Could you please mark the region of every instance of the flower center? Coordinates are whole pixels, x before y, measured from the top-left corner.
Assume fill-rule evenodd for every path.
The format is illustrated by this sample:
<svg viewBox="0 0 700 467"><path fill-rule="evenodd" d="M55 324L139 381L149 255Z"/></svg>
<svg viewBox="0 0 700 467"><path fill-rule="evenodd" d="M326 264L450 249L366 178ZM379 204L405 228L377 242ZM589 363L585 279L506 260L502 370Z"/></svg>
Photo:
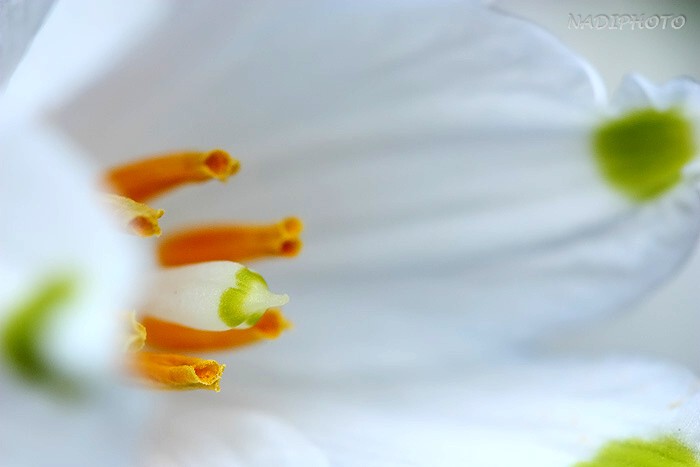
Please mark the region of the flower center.
<svg viewBox="0 0 700 467"><path fill-rule="evenodd" d="M148 349L178 352L228 350L275 338L291 326L278 308L288 302L288 295L272 293L261 275L237 262L272 257L291 257L299 253L302 245L299 237L304 225L295 217L288 217L274 224L219 223L193 227L169 233L158 244L159 269L124 329L125 369L151 386L164 389L204 389L218 391L225 366L215 361L182 354L153 352ZM142 237L158 236L162 233L158 221L165 211L144 204L181 186L214 180L225 181L239 170L241 164L222 149L209 151L174 153L129 163L109 170L104 177L109 192L102 194L103 201L123 230ZM45 342L55 334L64 312L75 306L76 281L61 276L41 285L35 293L0 322L0 356L20 377L32 383L43 385L56 392L72 395L82 388L74 376L54 367L54 361L62 361L63 355L54 356L56 349ZM66 325L76 327L74 322L68 320Z"/></svg>
<svg viewBox="0 0 700 467"><path fill-rule="evenodd" d="M148 351L143 348L179 352L227 350L275 338L291 326L277 308L287 303L288 296L271 293L262 276L238 263L272 256L294 257L301 248L300 234L303 229L303 223L293 216L276 223L267 225L228 223L199 226L168 233L158 244L158 258L162 266L138 310L139 320L132 313L130 326L125 341L125 347L131 354L126 363L131 372L155 387L165 389L204 389L218 391L225 366L214 361L177 353L163 353ZM241 164L222 149L174 153L128 163L108 171L103 180L114 193L103 196L124 229L141 236L159 236L161 232L158 221L164 212L144 204L177 188L214 179L224 182L239 170Z"/></svg>
<svg viewBox="0 0 700 467"><path fill-rule="evenodd" d="M598 165L603 175L612 186L633 200L644 201L656 198L677 184L681 180L683 167L692 159L696 152L696 144L693 138L692 124L678 111L674 109L662 111L649 108L634 111L623 116L606 122L594 132L593 143Z"/></svg>
<svg viewBox="0 0 700 467"><path fill-rule="evenodd" d="M632 466L657 467L700 467L700 462L692 450L674 438L667 437L652 441L646 441L638 439L632 439L616 441L612 441L604 445L592 460L577 463L574 467L609 467Z"/></svg>

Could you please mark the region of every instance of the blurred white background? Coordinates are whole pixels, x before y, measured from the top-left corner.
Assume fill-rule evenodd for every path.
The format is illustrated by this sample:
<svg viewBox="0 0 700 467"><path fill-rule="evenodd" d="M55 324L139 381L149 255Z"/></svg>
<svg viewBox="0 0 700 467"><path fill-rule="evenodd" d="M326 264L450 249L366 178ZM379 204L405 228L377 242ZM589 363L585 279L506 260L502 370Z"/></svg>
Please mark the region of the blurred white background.
<svg viewBox="0 0 700 467"><path fill-rule="evenodd" d="M494 0L494 4L500 9L528 19L541 25L586 59L601 73L610 93L614 92L625 73L635 71L658 83L680 76L689 76L700 81L700 55L697 48L700 43L700 0L588 0L584 2L569 0ZM610 320L601 321L588 328L564 332L549 339L544 345L545 350L552 352L570 352L579 354L598 355L623 352L669 358L689 366L700 374L700 254L697 250L680 274L642 303ZM623 30L569 29L569 14L584 15L643 14L647 17L656 14L684 15L687 19L683 28L632 30L628 26Z"/></svg>

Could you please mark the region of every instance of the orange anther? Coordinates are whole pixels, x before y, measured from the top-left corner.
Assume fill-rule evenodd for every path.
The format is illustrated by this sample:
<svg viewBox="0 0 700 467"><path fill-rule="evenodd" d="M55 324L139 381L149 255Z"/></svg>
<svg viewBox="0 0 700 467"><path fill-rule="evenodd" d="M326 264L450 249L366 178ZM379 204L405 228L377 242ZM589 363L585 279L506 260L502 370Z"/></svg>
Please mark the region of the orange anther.
<svg viewBox="0 0 700 467"><path fill-rule="evenodd" d="M158 236L162 233L158 221L163 215L165 211L158 209L154 209L147 205L133 200L127 197L111 194L106 194L104 199L108 207L115 217L118 223L129 232L143 237Z"/></svg>
<svg viewBox="0 0 700 467"><path fill-rule="evenodd" d="M182 185L192 183L198 183L213 179L224 181L239 170L240 164L225 151L217 149L209 152L186 152L167 155L137 161L113 168L106 173L105 180L117 193L137 201L143 202Z"/></svg>
<svg viewBox="0 0 700 467"><path fill-rule="evenodd" d="M194 357L171 354L162 354L146 352L134 353L132 362L134 372L155 386L162 389L176 389L180 390L193 389L203 389L220 391L219 383L225 367L213 360L206 360Z"/></svg>
<svg viewBox="0 0 700 467"><path fill-rule="evenodd" d="M274 339L291 326L279 309L269 309L252 328L244 329L233 329L226 331L205 331L194 329L177 324L146 316L142 321L147 331L146 345L166 350L177 351L206 351L230 349L252 344L261 340Z"/></svg>
<svg viewBox="0 0 700 467"><path fill-rule="evenodd" d="M302 243L298 237L304 227L300 220L294 217L289 217L278 223L270 225L214 225L194 228L170 234L162 238L158 245L158 254L160 263L165 266L174 266L201 262L225 260L239 262L271 256L282 256L289 257L297 255L301 251Z"/></svg>

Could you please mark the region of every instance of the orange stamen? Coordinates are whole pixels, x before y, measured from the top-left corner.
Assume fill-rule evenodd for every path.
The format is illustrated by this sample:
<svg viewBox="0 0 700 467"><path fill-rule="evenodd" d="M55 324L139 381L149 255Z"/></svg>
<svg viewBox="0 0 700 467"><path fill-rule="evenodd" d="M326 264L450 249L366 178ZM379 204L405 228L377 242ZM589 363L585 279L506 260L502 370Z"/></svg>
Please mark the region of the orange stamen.
<svg viewBox="0 0 700 467"><path fill-rule="evenodd" d="M270 225L215 225L195 228L169 234L160 241L158 247L158 252L160 263L165 266L174 266L202 262L224 260L239 262L270 256L282 256L291 257L297 255L301 249L302 243L298 237L304 227L300 220L294 217L289 217L278 223Z"/></svg>
<svg viewBox="0 0 700 467"><path fill-rule="evenodd" d="M143 237L158 236L162 233L158 221L163 216L164 211L160 209L154 209L147 205L133 200L127 197L112 194L108 194L103 196L109 208L121 226L129 232Z"/></svg>
<svg viewBox="0 0 700 467"><path fill-rule="evenodd" d="M170 354L162 354L146 352L140 352L133 355L133 370L139 375L161 389L175 389L179 390L196 389L205 389L219 392L220 388L219 383L226 365L221 365L213 360L205 360L200 358Z"/></svg>
<svg viewBox="0 0 700 467"><path fill-rule="evenodd" d="M217 149L209 152L188 152L172 154L133 162L108 170L104 180L119 194L141 202L146 201L184 184L204 182L213 179L224 181L239 170L240 164L225 151Z"/></svg>
<svg viewBox="0 0 700 467"><path fill-rule="evenodd" d="M194 329L177 324L146 316L142 321L147 331L147 344L161 349L183 351L206 351L230 349L252 344L257 342L276 338L284 331L290 328L291 324L285 319L281 311L277 309L269 309L252 328L244 329L233 329L226 331L205 331Z"/></svg>
<svg viewBox="0 0 700 467"><path fill-rule="evenodd" d="M146 328L136 320L136 315L134 311L129 314L129 328L125 344L125 350L128 352L137 352L143 348L145 344L147 336Z"/></svg>

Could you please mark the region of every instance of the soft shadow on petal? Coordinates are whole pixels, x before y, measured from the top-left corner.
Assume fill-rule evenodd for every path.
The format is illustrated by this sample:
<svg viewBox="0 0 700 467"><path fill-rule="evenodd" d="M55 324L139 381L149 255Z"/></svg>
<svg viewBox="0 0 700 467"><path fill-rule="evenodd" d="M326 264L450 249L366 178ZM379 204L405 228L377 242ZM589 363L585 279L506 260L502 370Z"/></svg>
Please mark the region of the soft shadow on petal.
<svg viewBox="0 0 700 467"><path fill-rule="evenodd" d="M302 434L282 420L258 411L232 408L218 409L204 408L205 404L187 407L174 400L170 408L152 422L152 430L143 443L144 455L141 465L149 467L192 467L204 465L212 467L327 467L328 463L320 450L305 438Z"/></svg>
<svg viewBox="0 0 700 467"><path fill-rule="evenodd" d="M139 456L134 447L143 436L144 424L149 415L154 401L142 392L118 388L113 388L80 401L58 399L50 397L43 391L14 384L7 379L8 375L0 370L0 409L3 415L0 425L0 441L2 445L2 465L19 466L91 467L97 465L108 467L132 467Z"/></svg>
<svg viewBox="0 0 700 467"><path fill-rule="evenodd" d="M697 422L700 408L700 382L689 371L666 364L627 359L608 359L593 361L567 360L545 361L475 368L468 372L455 371L454 367L437 367L432 370L347 377L320 375L315 378L287 379L284 388L274 387L276 375L244 370L229 387L226 403L236 402L252 407L265 407L289 419L327 454L333 466L382 465L447 466L463 465L494 466L530 465L566 467L591 458L609 441L636 438L651 440L671 435L696 452L700 452L700 427Z"/></svg>
<svg viewBox="0 0 700 467"><path fill-rule="evenodd" d="M53 0L0 0L0 89L4 86L27 49L53 3Z"/></svg>
<svg viewBox="0 0 700 467"><path fill-rule="evenodd" d="M283 344L282 366L299 363L313 371L321 347L331 366L399 365L433 361L436 355L456 355L527 338L556 325L610 312L630 303L670 274L687 255L699 228L700 203L692 187L683 185L658 203L634 207L603 183L590 151L590 133L601 117L605 94L596 72L552 37L528 23L492 11L475 2L414 2L334 3L310 1L179 6L141 49L116 65L114 71L53 116L61 127L107 164L168 149L216 145L232 151L243 162L241 174L225 197L219 187L199 187L177 193L163 202L171 217L184 223L234 217L246 220L268 220L293 213L306 222L305 249L298 261L260 266L272 283L283 284L293 300L287 309L299 327Z"/></svg>

